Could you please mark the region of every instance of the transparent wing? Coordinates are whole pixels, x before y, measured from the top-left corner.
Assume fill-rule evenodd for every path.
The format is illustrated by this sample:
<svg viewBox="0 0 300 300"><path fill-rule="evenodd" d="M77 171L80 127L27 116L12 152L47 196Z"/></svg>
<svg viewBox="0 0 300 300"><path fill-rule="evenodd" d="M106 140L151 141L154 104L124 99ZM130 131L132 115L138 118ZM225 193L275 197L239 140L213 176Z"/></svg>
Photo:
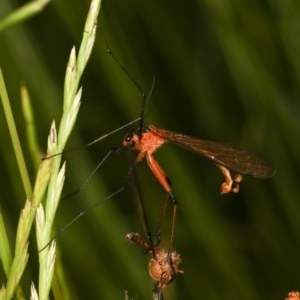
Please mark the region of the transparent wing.
<svg viewBox="0 0 300 300"><path fill-rule="evenodd" d="M275 173L274 167L263 157L248 150L237 147L229 143L216 142L197 138L181 134L166 130L156 128L155 126L150 125L151 131L172 143L188 150L194 152L210 159L216 163L223 166L236 173L250 175L256 178L266 179L272 177Z"/></svg>

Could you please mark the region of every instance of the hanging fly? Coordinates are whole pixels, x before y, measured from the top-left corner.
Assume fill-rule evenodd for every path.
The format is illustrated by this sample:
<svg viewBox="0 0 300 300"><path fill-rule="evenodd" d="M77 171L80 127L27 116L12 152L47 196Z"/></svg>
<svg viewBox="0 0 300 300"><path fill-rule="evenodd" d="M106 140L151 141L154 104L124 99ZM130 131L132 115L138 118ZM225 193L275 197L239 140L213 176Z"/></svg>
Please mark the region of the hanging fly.
<svg viewBox="0 0 300 300"><path fill-rule="evenodd" d="M166 192L170 195L171 199L176 202L170 183L164 171L153 156L154 152L165 143L169 142L183 148L212 160L221 171L225 177L225 181L221 186L221 193L228 193L232 192L237 193L239 190L239 185L244 175L250 175L256 178L265 179L272 177L275 173L273 166L263 157L245 149L237 147L229 143L224 143L206 140L201 139L163 129L159 129L153 125L148 125L134 133L128 133L123 140L123 147L139 152L135 162L138 163L145 157L151 170Z"/></svg>

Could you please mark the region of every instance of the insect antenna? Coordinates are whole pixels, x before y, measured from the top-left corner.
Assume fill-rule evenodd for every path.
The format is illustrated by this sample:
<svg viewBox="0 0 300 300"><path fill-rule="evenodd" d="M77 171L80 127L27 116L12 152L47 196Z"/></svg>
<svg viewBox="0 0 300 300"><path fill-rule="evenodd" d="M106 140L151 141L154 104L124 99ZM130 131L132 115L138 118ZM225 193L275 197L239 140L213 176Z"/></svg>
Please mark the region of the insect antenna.
<svg viewBox="0 0 300 300"><path fill-rule="evenodd" d="M138 134L141 139L142 133L142 132L144 125L144 119L145 107L147 104L151 96L154 89L155 81L155 75L153 75L152 83L151 88L147 97L143 97L142 100L140 115L139 122L139 129Z"/></svg>
<svg viewBox="0 0 300 300"><path fill-rule="evenodd" d="M126 128L139 121L140 121L140 117L136 119L132 121L131 121L124 125L119 127L116 129L106 134L105 134L98 138L84 145L82 145L68 149L67 149L62 152L54 154L54 155L43 157L42 160L46 160L57 156L70 153L76 151L86 148L88 148L99 142L116 133Z"/></svg>
<svg viewBox="0 0 300 300"><path fill-rule="evenodd" d="M118 65L125 74L128 77L141 93L141 108L139 121L138 134L140 138L142 134L142 129L144 125L144 113L145 107L147 104L152 94L154 88L155 82L155 75L153 75L152 82L150 90L148 94L146 94L144 90L134 77L132 76L128 70L123 64L115 55L109 46L104 34L102 28L101 28L104 40L106 47L106 51L113 59Z"/></svg>

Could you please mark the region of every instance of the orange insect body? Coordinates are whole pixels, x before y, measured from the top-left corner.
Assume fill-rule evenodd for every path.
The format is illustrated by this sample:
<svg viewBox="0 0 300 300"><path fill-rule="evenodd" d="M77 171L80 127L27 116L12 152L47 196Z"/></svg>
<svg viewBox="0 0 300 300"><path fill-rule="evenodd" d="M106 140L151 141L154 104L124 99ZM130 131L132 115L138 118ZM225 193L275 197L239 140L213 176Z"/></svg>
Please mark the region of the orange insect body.
<svg viewBox="0 0 300 300"><path fill-rule="evenodd" d="M154 134L153 134L150 129L149 131L145 131L143 132L141 137L137 134L136 133L132 134L128 134L125 138L123 142L123 147L128 147L132 150L138 151L140 152L138 156L137 161L141 161L145 155L150 155L154 152L166 142L166 139Z"/></svg>
<svg viewBox="0 0 300 300"><path fill-rule="evenodd" d="M144 128L146 128L142 133L141 138L137 133L133 134L127 134L123 142L123 147L128 147L134 151L140 151L136 159L136 163L140 162L146 155L148 165L153 173L156 177L164 189L170 194L174 202L175 198L172 194L171 187L168 181L167 177L165 173L152 154L167 141L166 139L154 134L151 131L151 125ZM149 131L147 130L149 127Z"/></svg>

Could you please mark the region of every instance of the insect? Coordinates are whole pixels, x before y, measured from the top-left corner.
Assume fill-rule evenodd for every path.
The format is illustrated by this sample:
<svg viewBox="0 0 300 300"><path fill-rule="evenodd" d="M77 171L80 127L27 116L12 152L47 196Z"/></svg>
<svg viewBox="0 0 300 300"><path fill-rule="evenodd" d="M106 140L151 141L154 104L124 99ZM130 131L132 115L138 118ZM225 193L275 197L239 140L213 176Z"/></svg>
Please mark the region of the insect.
<svg viewBox="0 0 300 300"><path fill-rule="evenodd" d="M162 299L162 290L166 288L175 278L177 274L182 274L185 272L177 267L181 262L180 254L175 251L166 251L162 248L156 247L152 249L148 242L141 237L139 233L133 232L129 232L125 237L128 241L135 244L139 246L152 255L152 257L148 264L148 268L149 274L156 282L154 287L153 294L153 299Z"/></svg>
<svg viewBox="0 0 300 300"><path fill-rule="evenodd" d="M271 177L275 174L275 170L271 164L263 157L252 152L232 145L228 143L224 143L206 140L201 139L163 129L159 129L153 125L147 125L140 130L134 133L128 133L123 140L123 147L139 152L135 163L139 163L145 156L149 167L159 182L175 203L176 200L171 187L170 182L165 173L154 157L153 154L157 149L167 142L171 143L208 158L213 161L223 174L225 178L225 182L221 186L221 193L228 193L232 192L237 193L239 190L239 185L244 175L250 175L256 178L266 179Z"/></svg>
<svg viewBox="0 0 300 300"><path fill-rule="evenodd" d="M153 125L147 125L140 129L134 133L128 133L123 140L123 147L135 151L139 152L135 161L136 164L140 162L146 157L147 162L149 167L169 197L166 198L160 224L161 225L168 199L170 197L173 203L173 215L170 239L170 248L172 248L177 210L177 201L172 190L170 181L162 168L154 157L153 154L157 149L167 142L169 142L193 152L199 154L212 160L224 175L225 179L221 186L221 193L228 193L232 192L237 193L239 190L239 185L243 178L243 175L250 175L256 178L266 179L271 177L275 174L275 170L265 158L250 151L231 145L233 144L210 141L158 128ZM160 227L157 232L158 241L160 236Z"/></svg>
<svg viewBox="0 0 300 300"><path fill-rule="evenodd" d="M275 169L262 157L250 151L234 146L230 144L204 140L186 135L158 128L153 125L143 126L144 116L144 108L146 103L149 98L142 96L143 101L139 123L138 131L127 133L120 148L109 151L105 157L98 165L87 179L76 192L82 189L82 188L91 177L113 153L119 153L119 150L127 148L138 153L134 164L129 171L129 175L132 175L135 165L140 162L145 158L151 170L167 194L166 203L170 198L173 203L173 217L169 250L166 251L161 248L157 247L159 241L154 245L149 240L145 241L136 233L132 233L126 238L130 241L141 246L153 256L149 262L149 272L151 276L156 282L153 293L157 296L156 299L162 299L162 291L173 281L177 274L184 273L178 267L181 261L180 255L172 249L177 206L177 201L172 189L170 181L166 174L153 155L157 149L167 142L172 143L195 153L203 156L213 161L224 175L225 179L221 186L221 193L238 192L240 184L244 175L250 175L254 177L264 179L272 177L275 173ZM84 211L67 225L67 227L95 206L123 191L128 180L119 189L105 198L97 202L89 208ZM149 225L145 230L146 235L150 237ZM88 145L95 144L93 142ZM158 223L161 225L162 221Z"/></svg>

